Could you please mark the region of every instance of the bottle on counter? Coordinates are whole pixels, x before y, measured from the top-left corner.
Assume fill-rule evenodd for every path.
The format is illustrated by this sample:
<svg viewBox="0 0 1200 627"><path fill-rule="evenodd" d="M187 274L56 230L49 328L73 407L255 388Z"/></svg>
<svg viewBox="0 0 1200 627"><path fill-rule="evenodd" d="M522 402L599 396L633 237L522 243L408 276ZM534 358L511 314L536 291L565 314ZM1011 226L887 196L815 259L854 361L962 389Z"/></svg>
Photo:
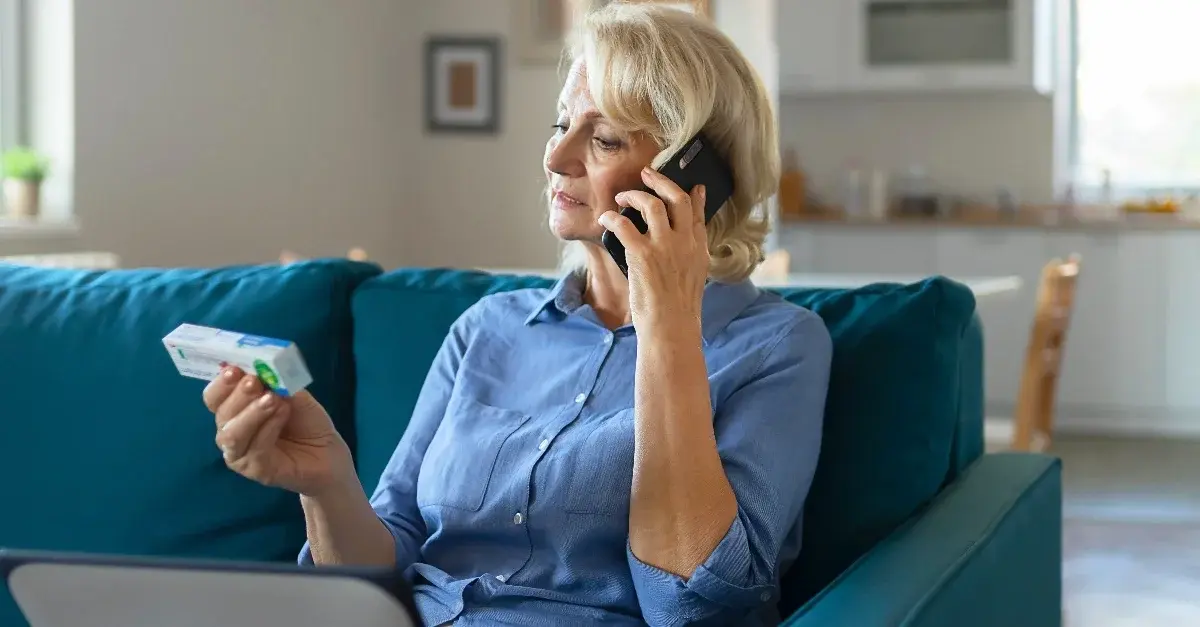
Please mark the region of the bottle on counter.
<svg viewBox="0 0 1200 627"><path fill-rule="evenodd" d="M890 211L890 203L888 193L888 173L881 169L874 169L871 175L868 196L868 206L867 213L873 219L881 220L886 218Z"/></svg>
<svg viewBox="0 0 1200 627"><path fill-rule="evenodd" d="M999 217L1003 219L1013 219L1017 217L1019 213L1019 207L1014 193L1010 187L1001 187L997 193L997 212Z"/></svg>
<svg viewBox="0 0 1200 627"><path fill-rule="evenodd" d="M806 201L807 196L805 175L800 167L797 153L795 149L787 148L782 157L782 171L778 193L780 212L783 215L795 216L804 214L807 210Z"/></svg>
<svg viewBox="0 0 1200 627"><path fill-rule="evenodd" d="M854 218L862 217L864 213L863 188L862 172L856 162L852 161L848 164L843 181L843 191L842 202L843 210L846 216Z"/></svg>
<svg viewBox="0 0 1200 627"><path fill-rule="evenodd" d="M901 183L898 211L906 216L935 217L939 214L939 202L937 194L933 190L927 173L923 166L913 165L909 169Z"/></svg>

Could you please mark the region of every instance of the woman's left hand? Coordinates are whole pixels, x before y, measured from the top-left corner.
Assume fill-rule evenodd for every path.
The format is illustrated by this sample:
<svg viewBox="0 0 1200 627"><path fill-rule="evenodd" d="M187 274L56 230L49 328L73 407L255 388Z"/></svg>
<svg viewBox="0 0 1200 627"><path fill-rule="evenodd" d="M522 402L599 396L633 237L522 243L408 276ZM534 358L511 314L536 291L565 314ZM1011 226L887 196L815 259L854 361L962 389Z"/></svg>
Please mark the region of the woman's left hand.
<svg viewBox="0 0 1200 627"><path fill-rule="evenodd" d="M702 184L687 193L667 177L651 168L642 170L643 182L660 197L638 190L622 192L616 196L617 205L640 210L648 226L647 234L640 233L630 220L615 211L605 212L598 221L619 239L625 248L629 274L630 306L633 323L639 331L663 330L700 332L701 306L710 261L704 220L705 190Z"/></svg>

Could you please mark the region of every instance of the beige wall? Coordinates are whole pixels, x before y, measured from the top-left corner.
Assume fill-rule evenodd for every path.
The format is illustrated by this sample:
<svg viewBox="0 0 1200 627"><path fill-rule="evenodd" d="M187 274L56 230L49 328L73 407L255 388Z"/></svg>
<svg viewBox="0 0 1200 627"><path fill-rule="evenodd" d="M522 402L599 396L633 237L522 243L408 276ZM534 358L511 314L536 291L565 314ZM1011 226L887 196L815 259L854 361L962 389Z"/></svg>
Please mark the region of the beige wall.
<svg viewBox="0 0 1200 627"><path fill-rule="evenodd" d="M421 84L411 58L416 48L409 0L109 0L75 2L74 205L83 226L81 237L0 243L0 249L16 252L70 248L112 249L130 264L192 265L266 261L284 247L315 255L342 254L359 244L389 265L407 261L405 243L413 231L413 162Z"/></svg>
<svg viewBox="0 0 1200 627"><path fill-rule="evenodd" d="M421 3L413 18L421 27L421 39L428 35L500 35L502 39L502 116L500 132L495 136L431 135L423 131L409 151L417 165L415 193L420 202L411 208L412 216L424 221L420 238L411 241L412 258L422 265L551 267L557 262L558 244L547 228L542 163L544 148L555 120L555 104L561 82L558 66L528 66L520 63L514 43L513 1L440 0ZM414 71L421 71L421 45L419 41L409 62Z"/></svg>

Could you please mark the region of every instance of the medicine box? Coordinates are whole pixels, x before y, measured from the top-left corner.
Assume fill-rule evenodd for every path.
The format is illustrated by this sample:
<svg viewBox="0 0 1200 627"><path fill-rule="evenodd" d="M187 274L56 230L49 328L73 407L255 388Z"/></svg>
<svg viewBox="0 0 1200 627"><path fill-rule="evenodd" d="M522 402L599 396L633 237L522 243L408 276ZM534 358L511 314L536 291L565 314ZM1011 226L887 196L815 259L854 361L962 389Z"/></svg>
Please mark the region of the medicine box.
<svg viewBox="0 0 1200 627"><path fill-rule="evenodd" d="M183 324L162 339L180 374L189 377L212 381L217 377L225 366L237 366L247 373L255 373L267 388L282 396L292 396L312 383L312 379L297 345L290 341L235 332L191 324Z"/></svg>

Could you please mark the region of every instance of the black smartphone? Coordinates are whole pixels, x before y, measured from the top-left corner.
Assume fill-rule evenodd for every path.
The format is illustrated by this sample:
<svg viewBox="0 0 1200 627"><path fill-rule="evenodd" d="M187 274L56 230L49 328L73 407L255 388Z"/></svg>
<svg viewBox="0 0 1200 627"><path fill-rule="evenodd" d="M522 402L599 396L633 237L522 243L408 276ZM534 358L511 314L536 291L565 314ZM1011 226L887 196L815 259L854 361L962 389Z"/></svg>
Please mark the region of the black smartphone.
<svg viewBox="0 0 1200 627"><path fill-rule="evenodd" d="M734 180L731 168L701 133L689 140L682 149L663 165L658 171L676 183L685 193L690 193L696 185L706 185L705 224L709 222L732 195L734 190ZM602 236L602 242L624 274L628 276L625 248L614 233L606 230ZM620 213L630 219L637 229L645 235L649 227L638 209L628 207L622 209ZM653 190L643 186L642 191L658 196Z"/></svg>

